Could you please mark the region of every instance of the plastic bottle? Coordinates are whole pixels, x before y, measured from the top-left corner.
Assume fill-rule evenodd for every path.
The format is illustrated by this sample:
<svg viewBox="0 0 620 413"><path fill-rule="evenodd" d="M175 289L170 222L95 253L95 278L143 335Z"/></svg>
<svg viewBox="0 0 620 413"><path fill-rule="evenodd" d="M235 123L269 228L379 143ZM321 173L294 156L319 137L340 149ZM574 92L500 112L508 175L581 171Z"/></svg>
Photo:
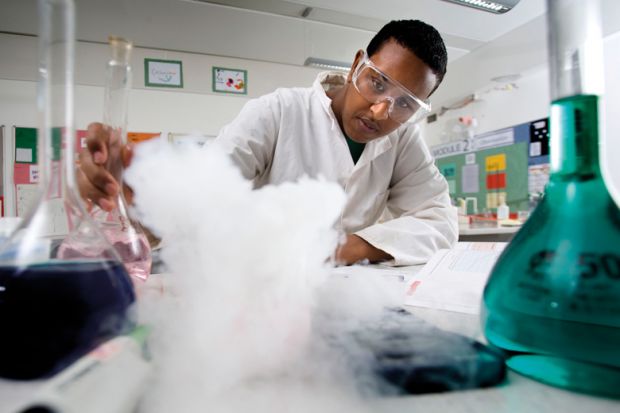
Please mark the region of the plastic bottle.
<svg viewBox="0 0 620 413"><path fill-rule="evenodd" d="M584 392L620 397L620 211L606 187L599 164L598 108L603 78L600 4L595 0L549 0L548 6L552 96L551 113L551 175L542 200L496 263L484 292L482 312L483 329L490 343L505 350L508 354L507 365L514 371L549 384Z"/></svg>
<svg viewBox="0 0 620 413"><path fill-rule="evenodd" d="M509 214L510 210L508 205L506 204L505 200L505 196L501 195L503 196L500 196L500 204L497 209L497 220L500 221L509 219Z"/></svg>
<svg viewBox="0 0 620 413"><path fill-rule="evenodd" d="M124 332L133 327L128 311L135 299L132 283L118 256L103 234L90 218L77 194L74 171L73 82L74 58L74 6L72 0L39 0L40 29L39 40L40 63L39 68L38 99L39 119L38 142L40 169L40 186L39 199L0 250L0 377L12 379L37 379L57 373L103 342ZM88 245L69 258L56 255L60 244L77 236L88 241Z"/></svg>

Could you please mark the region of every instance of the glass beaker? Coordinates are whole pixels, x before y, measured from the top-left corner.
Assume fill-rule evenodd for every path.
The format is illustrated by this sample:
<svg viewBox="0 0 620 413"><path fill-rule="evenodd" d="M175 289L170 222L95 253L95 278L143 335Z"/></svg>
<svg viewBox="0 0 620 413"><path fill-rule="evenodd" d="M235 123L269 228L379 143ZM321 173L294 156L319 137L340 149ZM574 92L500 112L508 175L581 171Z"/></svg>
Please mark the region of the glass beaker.
<svg viewBox="0 0 620 413"><path fill-rule="evenodd" d="M2 247L0 254L0 376L12 379L34 379L49 376L59 371L101 343L131 328L129 310L135 298L131 280L114 250L89 216L77 194L75 178L73 109L74 31L74 3L70 0L39 0L39 75L37 100L39 115L38 144L40 180L38 198L15 231ZM77 234L88 239L88 246L69 259L57 255L59 245Z"/></svg>
<svg viewBox="0 0 620 413"><path fill-rule="evenodd" d="M546 383L574 390L620 398L620 211L606 187L599 164L599 96L602 92L603 66L600 6L597 0L549 0L548 5L550 62L551 66L551 176L540 203L496 263L484 292L482 307L482 321L485 334L491 343L507 351L507 365L516 372Z"/></svg>
<svg viewBox="0 0 620 413"><path fill-rule="evenodd" d="M105 167L118 182L120 189L123 185L123 164L121 151L127 140L127 125L128 101L131 82L131 72L130 59L132 44L124 39L117 37L110 37L109 42L111 53L111 57L107 65L105 87L103 123L110 133L110 139L108 147L108 156ZM151 270L152 258L150 245L143 229L138 221L131 220L126 200L121 190L117 197L114 208L110 211L105 211L97 206L93 206L90 213L118 254L130 275L143 281L147 279ZM68 258L88 245L88 240L82 240L77 238L61 246L60 254Z"/></svg>

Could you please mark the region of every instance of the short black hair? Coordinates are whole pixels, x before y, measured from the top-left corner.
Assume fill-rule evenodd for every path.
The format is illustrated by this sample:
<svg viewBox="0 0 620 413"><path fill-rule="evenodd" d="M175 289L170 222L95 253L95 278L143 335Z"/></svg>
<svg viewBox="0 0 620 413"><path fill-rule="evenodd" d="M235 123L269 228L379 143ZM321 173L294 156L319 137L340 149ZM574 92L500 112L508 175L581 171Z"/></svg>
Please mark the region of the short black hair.
<svg viewBox="0 0 620 413"><path fill-rule="evenodd" d="M372 39L368 45L366 51L369 57L378 52L385 43L392 39L399 44L413 52L417 57L427 64L437 77L437 84L435 90L443 79L447 69L447 52L442 37L434 27L419 20L394 20L385 25Z"/></svg>

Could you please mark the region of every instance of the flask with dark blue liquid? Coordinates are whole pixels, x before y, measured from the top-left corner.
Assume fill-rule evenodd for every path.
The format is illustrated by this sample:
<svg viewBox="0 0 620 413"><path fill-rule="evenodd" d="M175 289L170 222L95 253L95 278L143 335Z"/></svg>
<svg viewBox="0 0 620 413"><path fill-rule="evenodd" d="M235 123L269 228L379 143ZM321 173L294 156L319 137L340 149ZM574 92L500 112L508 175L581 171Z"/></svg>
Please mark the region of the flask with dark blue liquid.
<svg viewBox="0 0 620 413"><path fill-rule="evenodd" d="M37 199L25 215L22 223L0 249L0 378L26 380L48 377L60 371L105 341L131 329L130 308L135 299L132 283L118 256L89 216L77 193L75 182L73 104L74 30L74 6L72 0L39 0L40 29L38 98L39 122L38 137L39 191ZM77 236L86 241L83 247L69 258L60 258L57 253L59 245Z"/></svg>

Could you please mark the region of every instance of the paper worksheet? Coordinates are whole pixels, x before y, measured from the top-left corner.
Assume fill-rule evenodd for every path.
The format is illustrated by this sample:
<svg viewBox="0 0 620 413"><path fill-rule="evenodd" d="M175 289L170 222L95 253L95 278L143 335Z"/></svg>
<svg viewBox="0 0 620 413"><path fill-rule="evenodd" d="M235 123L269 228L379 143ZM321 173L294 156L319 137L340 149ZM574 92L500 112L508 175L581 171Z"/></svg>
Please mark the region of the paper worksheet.
<svg viewBox="0 0 620 413"><path fill-rule="evenodd" d="M507 243L495 242L461 242L453 249L439 250L418 274L414 275L409 281L404 304L473 314L478 314L483 290L492 268Z"/></svg>
<svg viewBox="0 0 620 413"><path fill-rule="evenodd" d="M462 167L462 179L461 184L463 193L479 193L479 168L478 164L469 164Z"/></svg>
<svg viewBox="0 0 620 413"><path fill-rule="evenodd" d="M16 184L16 208L18 217L24 217L26 213L30 210L39 199L40 198L37 184Z"/></svg>

